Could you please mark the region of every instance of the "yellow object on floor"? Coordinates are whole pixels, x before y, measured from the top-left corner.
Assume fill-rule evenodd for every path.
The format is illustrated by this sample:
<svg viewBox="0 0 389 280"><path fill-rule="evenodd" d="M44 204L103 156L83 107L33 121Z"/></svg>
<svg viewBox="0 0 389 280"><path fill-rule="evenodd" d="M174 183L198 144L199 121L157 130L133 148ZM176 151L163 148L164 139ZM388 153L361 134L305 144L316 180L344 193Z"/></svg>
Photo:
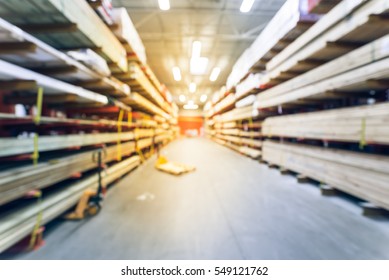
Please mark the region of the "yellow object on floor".
<svg viewBox="0 0 389 280"><path fill-rule="evenodd" d="M95 205L90 205L89 202L91 198L97 194L96 190L89 189L84 192L79 201L74 212L67 214L64 218L68 220L79 220L83 219L87 216L85 215L92 216L96 215L99 211L98 207Z"/></svg>
<svg viewBox="0 0 389 280"><path fill-rule="evenodd" d="M163 156L159 156L155 164L155 168L161 171L174 175L180 175L184 173L190 172L195 170L196 168L193 166L175 162L170 162Z"/></svg>

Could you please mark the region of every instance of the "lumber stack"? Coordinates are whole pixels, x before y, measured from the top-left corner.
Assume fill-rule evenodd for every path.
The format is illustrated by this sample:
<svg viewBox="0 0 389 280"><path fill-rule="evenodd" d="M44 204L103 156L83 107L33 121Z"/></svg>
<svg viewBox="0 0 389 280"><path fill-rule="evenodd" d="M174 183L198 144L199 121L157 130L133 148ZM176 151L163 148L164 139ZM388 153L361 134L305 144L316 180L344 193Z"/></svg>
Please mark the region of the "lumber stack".
<svg viewBox="0 0 389 280"><path fill-rule="evenodd" d="M263 159L271 163L304 175L365 200L374 203L379 206L389 210L389 188L387 183L389 180L389 157L383 156L366 154L334 149L314 147L305 145L278 143L270 141L265 141L262 149Z"/></svg>
<svg viewBox="0 0 389 280"><path fill-rule="evenodd" d="M295 138L318 139L351 142L358 142L362 141L371 144L389 144L389 133L388 129L389 113L389 103L378 104L339 109L328 110L310 113L296 114L277 117L271 117L265 120L262 129L263 135Z"/></svg>
<svg viewBox="0 0 389 280"><path fill-rule="evenodd" d="M236 91L235 95L237 101L238 100L247 96L251 94L253 94L257 93L261 83L262 74L257 73L255 74L250 74L249 76L236 86Z"/></svg>
<svg viewBox="0 0 389 280"><path fill-rule="evenodd" d="M144 111L153 115L155 114L160 116L166 119L170 119L172 117L171 116L146 98L139 94L135 92L133 92L125 98L121 98L120 101L136 109Z"/></svg>
<svg viewBox="0 0 389 280"><path fill-rule="evenodd" d="M36 203L31 203L21 207L15 211L8 213L0 213L0 253L4 251L31 233L35 227L38 214L42 212L42 217L41 224L44 225L54 219L59 215L76 204L86 189L97 189L98 185L98 175L95 174L64 187L44 197L39 205ZM135 168L140 164L140 158L136 155L108 168L102 175L103 184L108 185Z"/></svg>
<svg viewBox="0 0 389 280"><path fill-rule="evenodd" d="M277 53L284 48L304 32L315 22L321 17L315 14L310 14L306 8L305 1L288 0L277 13L263 30L254 42L241 56L233 67L233 69L227 80L227 90L238 84L249 72L253 68L259 71L264 70L267 62Z"/></svg>
<svg viewBox="0 0 389 280"><path fill-rule="evenodd" d="M145 64L147 60L144 46L136 29L131 19L128 14L127 10L124 8L116 8L112 10L112 17L114 22L116 26L113 31L118 38L121 42L129 55L129 60L139 61L144 64Z"/></svg>
<svg viewBox="0 0 389 280"><path fill-rule="evenodd" d="M132 89L142 95L149 100L160 107L168 113L171 113L171 109L160 93L146 76L138 64L134 63L130 63L128 72L123 74L116 74L116 77L130 85Z"/></svg>
<svg viewBox="0 0 389 280"><path fill-rule="evenodd" d="M321 63L330 61L353 50L359 46L368 43L388 34L389 28L384 22L384 16L387 12L389 8L389 2L380 0L365 1L359 0L345 0L335 7L316 24L266 64L267 76L267 80L278 79L283 73L300 71L306 71L315 68ZM316 66L312 61L320 62Z"/></svg>
<svg viewBox="0 0 389 280"><path fill-rule="evenodd" d="M346 0L340 1L308 0L308 13L323 13L314 24L303 30L286 42L281 39L296 25L297 17L284 27L276 25L287 21L287 13L280 19L281 10L261 33L252 47L256 44L258 48L252 53L248 50L241 56L230 75L225 92L235 93L236 108L218 113L214 109L215 102L210 104L206 122L206 132L209 138L216 142L243 153L242 149L252 149L261 155L263 160L303 175L389 210L389 190L387 185L389 173L389 157L387 153L389 145L389 106L387 95L389 76L389 26L386 21L389 10L389 0ZM297 5L298 1L287 1L285 5ZM279 32L269 40L269 34L275 30ZM289 8L288 15L293 15L294 8ZM220 100L220 93L215 99Z"/></svg>
<svg viewBox="0 0 389 280"><path fill-rule="evenodd" d="M94 151L85 152L71 156L54 159L48 161L37 165L30 165L0 172L0 205L24 196L30 191L35 190L39 190L51 186L68 178L75 174L84 172L91 169L97 168L97 150L92 150ZM103 155L102 159L104 163L108 163L121 157L129 155L135 152L135 142L127 142L119 145L109 146L102 151Z"/></svg>
<svg viewBox="0 0 389 280"><path fill-rule="evenodd" d="M103 161L108 167L102 173L104 185L110 184L136 167L159 148L177 137L177 106L173 103L167 88L161 84L146 63L143 46L139 37L134 37L136 31L129 22L128 14L119 16L117 29L104 23L86 1L69 0L0 1L0 26L0 84L1 88L0 109L0 253L32 232L39 211L35 199L27 195L39 190L43 198L41 206L43 211L42 225L54 219L76 204L86 189L96 189L100 167L97 162L97 151L101 149ZM137 61L128 68L128 61ZM122 79L110 76L110 72ZM94 8L100 3L91 3ZM130 55L136 52L136 59Z"/></svg>
<svg viewBox="0 0 389 280"><path fill-rule="evenodd" d="M37 38L58 49L71 49L84 48L99 49L100 54L116 65L123 72L127 71L127 67L126 52L123 46L110 30L93 11L86 1L68 0L69 1L53 0L44 1L36 0L29 0L13 1L1 0L0 4L2 7L0 17L18 26L22 29L30 33L34 34Z"/></svg>
<svg viewBox="0 0 389 280"><path fill-rule="evenodd" d="M39 152L51 151L75 147L80 147L115 142L119 140L122 141L134 140L134 132L126 132L124 133L109 133L87 134L62 135L60 136L40 136L38 142L38 148ZM34 137L29 137L25 138L1 138L0 145L0 157L22 154L32 153L34 150Z"/></svg>

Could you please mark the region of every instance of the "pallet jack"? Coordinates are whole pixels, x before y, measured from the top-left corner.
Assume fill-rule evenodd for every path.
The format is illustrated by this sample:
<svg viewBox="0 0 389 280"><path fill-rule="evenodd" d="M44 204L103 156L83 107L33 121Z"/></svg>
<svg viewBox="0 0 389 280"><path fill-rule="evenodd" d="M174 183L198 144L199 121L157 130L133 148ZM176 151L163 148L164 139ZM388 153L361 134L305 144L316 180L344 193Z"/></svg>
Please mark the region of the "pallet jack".
<svg viewBox="0 0 389 280"><path fill-rule="evenodd" d="M100 211L102 207L102 204L106 190L105 186L103 186L102 177L102 173L105 167L103 160L103 156L105 156L105 150L102 148L98 150L93 154L93 161L97 163L98 169L98 186L97 190L89 189L85 190L78 203L75 209L72 213L66 215L64 219L71 220L80 220L89 217L97 215Z"/></svg>

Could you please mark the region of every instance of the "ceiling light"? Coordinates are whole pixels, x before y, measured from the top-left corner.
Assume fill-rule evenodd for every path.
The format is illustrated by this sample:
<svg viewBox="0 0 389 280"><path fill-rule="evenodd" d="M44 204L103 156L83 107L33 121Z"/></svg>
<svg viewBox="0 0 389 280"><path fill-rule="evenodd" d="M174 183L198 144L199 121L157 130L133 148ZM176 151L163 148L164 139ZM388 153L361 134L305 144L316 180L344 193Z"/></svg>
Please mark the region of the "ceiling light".
<svg viewBox="0 0 389 280"><path fill-rule="evenodd" d="M208 64L208 58L204 57L192 57L190 61L190 73L194 75L201 75L205 74Z"/></svg>
<svg viewBox="0 0 389 280"><path fill-rule="evenodd" d="M194 41L192 45L192 58L199 58L201 55L201 42L199 41Z"/></svg>
<svg viewBox="0 0 389 280"><path fill-rule="evenodd" d="M173 76L175 81L180 81L182 77L181 76L180 68L178 67L173 67L172 72L173 70Z"/></svg>
<svg viewBox="0 0 389 280"><path fill-rule="evenodd" d="M240 10L242 13L246 13L250 11L253 5L255 0L243 0L241 5Z"/></svg>
<svg viewBox="0 0 389 280"><path fill-rule="evenodd" d="M213 69L210 76L210 81L214 82L215 81L217 80L221 70L219 67L217 67L213 68Z"/></svg>
<svg viewBox="0 0 389 280"><path fill-rule="evenodd" d="M192 81L189 85L189 90L192 94L193 93L196 91L197 85L193 82Z"/></svg>
<svg viewBox="0 0 389 280"><path fill-rule="evenodd" d="M196 104L195 104L193 100L189 100L188 103L183 106L185 108L183 109L190 110L194 110L198 109L199 106Z"/></svg>
<svg viewBox="0 0 389 280"><path fill-rule="evenodd" d="M205 94L201 95L200 100L203 104L207 99L207 96L208 95Z"/></svg>
<svg viewBox="0 0 389 280"><path fill-rule="evenodd" d="M181 94L179 97L179 101L181 102L185 102L186 100L186 99L185 95Z"/></svg>
<svg viewBox="0 0 389 280"><path fill-rule="evenodd" d="M169 0L158 0L159 8L162 10L169 10L170 8L170 4Z"/></svg>

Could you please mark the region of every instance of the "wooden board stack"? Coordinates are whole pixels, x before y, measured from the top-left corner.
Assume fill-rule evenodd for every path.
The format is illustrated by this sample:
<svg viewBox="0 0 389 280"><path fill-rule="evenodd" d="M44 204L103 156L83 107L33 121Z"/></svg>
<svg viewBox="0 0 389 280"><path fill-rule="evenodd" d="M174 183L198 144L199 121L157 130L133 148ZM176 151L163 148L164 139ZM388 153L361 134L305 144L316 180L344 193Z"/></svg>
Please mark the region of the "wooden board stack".
<svg viewBox="0 0 389 280"><path fill-rule="evenodd" d="M0 203L0 253L31 233L34 227L39 209L35 199L27 194L41 191L43 195L42 205L44 213L41 226L54 219L74 206L85 190L97 188L99 167L96 153L101 150L103 162L108 168L102 173L104 185L110 184L135 168L160 148L174 139L178 133L177 120L178 108L169 97L168 89L160 83L146 63L143 46L139 37L133 37L136 32L126 12L121 8L120 23L117 29L104 23L86 1L69 0L27 1L0 1L0 25L0 42L1 46L0 61ZM92 64L84 61L69 51L80 51L84 55L93 49L96 60L110 66L111 74L105 73ZM136 53L136 59L129 54ZM42 18L41 14L50 15Z"/></svg>
<svg viewBox="0 0 389 280"><path fill-rule="evenodd" d="M308 145L280 143L265 140L262 151L264 160L279 166L302 174L318 181L376 204L378 206L389 209L389 188L387 183L389 179L389 156L370 155L363 153L346 151L342 150L308 146Z"/></svg>
<svg viewBox="0 0 389 280"><path fill-rule="evenodd" d="M305 31L321 17L313 13L309 13L307 9L305 0L288 0L277 13L263 30L254 42L241 56L233 67L233 69L227 80L227 89L230 89L236 85L252 71L260 71L264 70L267 62Z"/></svg>
<svg viewBox="0 0 389 280"><path fill-rule="evenodd" d="M235 93L220 94L218 91L213 98L216 102L211 107L208 112L206 122L206 134L218 143L222 144L234 150L253 158L256 158L260 156L260 148L262 144L262 135L257 121L268 115L266 112L259 112L257 108L253 103L255 102L255 95L247 96L242 99L239 95L239 101L237 101ZM223 101L228 100L228 103Z"/></svg>
<svg viewBox="0 0 389 280"><path fill-rule="evenodd" d="M207 132L209 137L222 144L237 150L242 141L241 136L250 134L239 130L241 118L249 117L253 111L261 123L255 135L261 136L257 144L262 150L262 159L270 163L306 176L384 208L389 209L389 195L387 185L389 154L389 110L387 95L389 87L389 28L387 21L389 10L389 0L347 0L339 1L313 0L309 2L309 11L325 13L317 22L287 45L263 62L264 68L257 75L255 68L250 68L253 73L234 87L230 85L230 92L235 92L237 108L208 118ZM251 107L244 107L245 97L256 94L255 101ZM266 28L258 37L257 43L267 44L265 37ZM249 83L255 74L259 79L254 83ZM242 77L247 76L246 69L237 76ZM253 55L246 60L255 61Z"/></svg>

